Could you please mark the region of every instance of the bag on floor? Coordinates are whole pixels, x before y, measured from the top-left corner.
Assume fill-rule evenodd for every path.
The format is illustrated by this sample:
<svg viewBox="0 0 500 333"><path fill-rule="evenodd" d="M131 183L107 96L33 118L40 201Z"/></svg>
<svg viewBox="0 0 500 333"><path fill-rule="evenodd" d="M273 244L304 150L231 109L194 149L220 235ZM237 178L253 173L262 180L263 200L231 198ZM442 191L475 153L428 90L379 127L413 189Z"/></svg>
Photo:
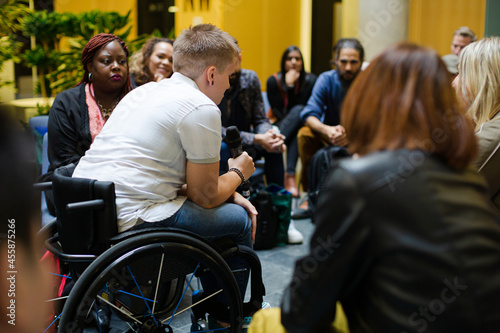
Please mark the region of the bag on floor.
<svg viewBox="0 0 500 333"><path fill-rule="evenodd" d="M325 186L326 177L331 169L339 159L351 156L350 155L345 147L331 146L325 146L320 149L314 154L309 166L308 173L308 207L313 224L314 222L314 210L315 210L320 192Z"/></svg>
<svg viewBox="0 0 500 333"><path fill-rule="evenodd" d="M261 250L273 248L275 246L283 246L287 244L288 238L288 229L290 221L292 202L292 194L282 187L275 184L271 184L251 196L250 200L257 210L259 214L257 216L257 227L254 248L256 250Z"/></svg>

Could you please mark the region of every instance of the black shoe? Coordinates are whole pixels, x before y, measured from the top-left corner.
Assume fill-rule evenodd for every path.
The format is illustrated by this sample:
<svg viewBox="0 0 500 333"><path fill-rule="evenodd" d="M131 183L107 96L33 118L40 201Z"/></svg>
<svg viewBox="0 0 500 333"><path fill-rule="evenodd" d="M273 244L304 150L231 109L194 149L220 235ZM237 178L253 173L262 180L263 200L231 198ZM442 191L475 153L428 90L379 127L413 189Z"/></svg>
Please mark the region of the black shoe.
<svg viewBox="0 0 500 333"><path fill-rule="evenodd" d="M303 219L310 218L310 214L309 210L297 207L298 208L293 209L291 213L291 218L294 219Z"/></svg>

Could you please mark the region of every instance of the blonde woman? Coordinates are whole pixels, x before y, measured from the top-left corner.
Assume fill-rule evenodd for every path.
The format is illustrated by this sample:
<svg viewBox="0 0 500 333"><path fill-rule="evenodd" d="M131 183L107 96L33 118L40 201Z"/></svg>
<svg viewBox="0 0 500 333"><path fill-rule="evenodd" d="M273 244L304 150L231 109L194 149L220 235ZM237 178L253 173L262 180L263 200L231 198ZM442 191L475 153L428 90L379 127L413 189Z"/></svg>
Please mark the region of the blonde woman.
<svg viewBox="0 0 500 333"><path fill-rule="evenodd" d="M453 82L459 98L467 110L467 115L474 123L479 146L478 154L474 164L485 177L489 186L491 197L496 206L500 209L500 195L496 195L500 188L500 61L500 37L489 37L470 44L460 53L459 66L459 73Z"/></svg>

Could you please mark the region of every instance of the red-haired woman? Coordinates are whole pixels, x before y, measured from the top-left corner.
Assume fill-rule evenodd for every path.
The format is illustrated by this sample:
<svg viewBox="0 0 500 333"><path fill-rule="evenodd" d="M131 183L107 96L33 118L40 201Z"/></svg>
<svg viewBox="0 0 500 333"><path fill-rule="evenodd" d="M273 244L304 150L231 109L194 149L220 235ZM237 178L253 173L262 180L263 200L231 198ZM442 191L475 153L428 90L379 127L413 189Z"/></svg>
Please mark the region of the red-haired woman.
<svg viewBox="0 0 500 333"><path fill-rule="evenodd" d="M129 74L128 59L129 51L125 44L118 36L101 33L91 38L82 51L82 65L84 69L84 76L77 86L60 93L56 97L49 113L48 130L48 152L50 164L48 173L42 176L43 180L48 181L52 179L52 173L56 168L73 163L77 164L80 159L89 148L95 137L100 131L118 103L132 88ZM49 209L53 211L51 206L49 193L47 197Z"/></svg>
<svg viewBox="0 0 500 333"><path fill-rule="evenodd" d="M475 157L477 148L473 125L466 119L453 91L446 67L435 51L403 42L386 49L359 76L349 91L344 102L341 119L349 140L349 151L359 157L341 161L329 176L315 216L317 227L311 239L309 255L296 262L292 282L285 292L282 308L282 322L288 332L322 332L328 330L336 315L336 302L340 301L345 311L351 332L494 332L500 327L500 280L494 277L500 276L500 225L489 205L484 181L470 165Z"/></svg>

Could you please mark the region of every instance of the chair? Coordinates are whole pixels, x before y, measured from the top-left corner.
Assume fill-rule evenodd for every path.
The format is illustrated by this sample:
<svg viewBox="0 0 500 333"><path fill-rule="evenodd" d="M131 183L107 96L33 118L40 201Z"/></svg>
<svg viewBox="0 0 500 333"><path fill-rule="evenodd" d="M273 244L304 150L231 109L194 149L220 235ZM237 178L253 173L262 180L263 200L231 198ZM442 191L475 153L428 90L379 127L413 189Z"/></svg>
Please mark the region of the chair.
<svg viewBox="0 0 500 333"><path fill-rule="evenodd" d="M104 332L112 325L125 325L112 328L119 331L148 332L172 332L173 323L180 312L180 304L191 303L194 321L205 320L207 313L226 320L231 324L231 332L241 332L241 319L260 308L264 291L261 276L260 261L253 251L243 246L236 246L225 241L209 242L190 232L172 228L149 228L117 234L114 183L71 177L74 165L58 168L54 173L53 188L57 215L57 233L45 242L47 249L63 261L69 263L72 277L77 279L65 303L59 323L59 332L97 331ZM251 264L251 301L243 304L234 275L225 259L238 254ZM195 280L214 279L218 287L213 291L193 287ZM229 305L224 311L223 303Z"/></svg>
<svg viewBox="0 0 500 333"><path fill-rule="evenodd" d="M49 223L55 219L55 216L51 215L47 206L46 197L45 191L42 191L41 196L41 207L42 223L42 227L46 226ZM42 155L41 174L47 173L49 165L48 154L48 133L45 133L43 137L42 150Z"/></svg>
<svg viewBox="0 0 500 333"><path fill-rule="evenodd" d="M265 91L263 91L261 92L264 105L264 109L266 113L267 113L267 112L270 108L270 104L267 96L267 92Z"/></svg>
<svg viewBox="0 0 500 333"><path fill-rule="evenodd" d="M43 158L42 149L42 143L44 135L47 133L48 121L48 115L44 115L40 116L36 116L29 119L29 125L33 139L35 144L35 148L37 159L36 163L37 165L37 169L41 174L41 163Z"/></svg>
<svg viewBox="0 0 500 333"><path fill-rule="evenodd" d="M48 171L49 164L48 155L48 123L49 115L43 115L41 116L36 116L29 119L29 126L35 146L37 170L41 176ZM42 227L46 226L50 221L54 220L55 216L51 215L47 207L45 192L42 190L41 199L41 213L42 219L41 223Z"/></svg>

